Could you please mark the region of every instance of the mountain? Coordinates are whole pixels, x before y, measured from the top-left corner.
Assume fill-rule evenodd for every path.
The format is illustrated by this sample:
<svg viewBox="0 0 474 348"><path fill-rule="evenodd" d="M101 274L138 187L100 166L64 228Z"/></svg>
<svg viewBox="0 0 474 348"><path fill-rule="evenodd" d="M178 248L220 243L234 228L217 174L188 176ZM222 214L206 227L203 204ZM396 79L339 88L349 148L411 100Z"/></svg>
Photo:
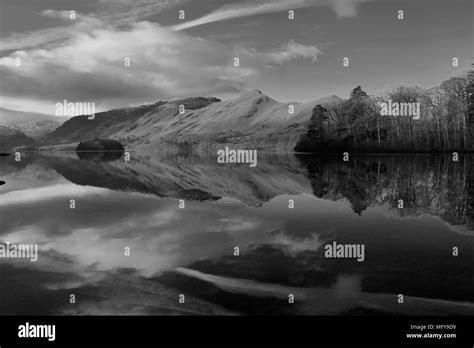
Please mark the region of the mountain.
<svg viewBox="0 0 474 348"><path fill-rule="evenodd" d="M58 120L44 120L36 122L27 123L17 126L12 126L12 128L16 129L22 132L26 135L36 140L40 140L52 132L62 124L62 121Z"/></svg>
<svg viewBox="0 0 474 348"><path fill-rule="evenodd" d="M2 126L0 124L0 150L6 151L21 146L35 147L38 143L34 139L29 137L22 132L14 128L10 127Z"/></svg>
<svg viewBox="0 0 474 348"><path fill-rule="evenodd" d="M203 150L231 145L240 148L254 147L268 150L291 151L304 130L305 125L310 119L312 108L317 104L334 104L340 102L340 98L333 96L306 103L280 103L256 90L251 90L234 99L223 101L216 98L197 97L171 101L161 101L153 104L136 107L113 110L96 114L94 119L90 120L85 116L73 117L55 130L42 141L42 145L52 145L76 143L97 138L109 138L119 141L127 147L136 149L152 147L156 149L172 146L181 146L192 145L192 149ZM185 111L182 115L179 111L179 105L184 105ZM294 105L294 113L289 112L290 105Z"/></svg>
<svg viewBox="0 0 474 348"><path fill-rule="evenodd" d="M57 119L57 117L39 113L24 112L20 111L12 110L0 107L0 124L11 126L14 125L18 125L32 123L45 120L53 120Z"/></svg>
<svg viewBox="0 0 474 348"><path fill-rule="evenodd" d="M1 125L13 128L23 133L27 136L37 140L41 139L46 135L53 131L69 118L65 117L59 117L36 113L24 112L12 110L0 107L0 125Z"/></svg>
<svg viewBox="0 0 474 348"><path fill-rule="evenodd" d="M220 101L219 99L213 98L190 98L168 102L160 101L156 103L142 106L118 109L108 111L95 114L95 118L91 120L86 116L76 116L67 121L43 140L42 143L46 145L51 145L75 143L83 141L92 140L96 138L109 138L117 140L123 143L130 143L129 139L134 139L151 125L157 123L162 119L168 119L172 118L178 114L179 105L183 104L187 110L192 110L204 107L211 103Z"/></svg>

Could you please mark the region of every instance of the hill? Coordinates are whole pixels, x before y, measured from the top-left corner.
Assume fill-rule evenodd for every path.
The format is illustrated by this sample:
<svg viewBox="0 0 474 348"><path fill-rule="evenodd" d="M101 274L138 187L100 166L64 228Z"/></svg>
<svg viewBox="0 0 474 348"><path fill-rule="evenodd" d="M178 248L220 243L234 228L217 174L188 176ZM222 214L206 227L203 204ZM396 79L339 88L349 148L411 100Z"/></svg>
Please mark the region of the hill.
<svg viewBox="0 0 474 348"><path fill-rule="evenodd" d="M20 131L14 128L10 127L2 126L0 124L0 151L7 151L20 146L34 147L38 144L34 139L29 137Z"/></svg>
<svg viewBox="0 0 474 348"><path fill-rule="evenodd" d="M53 131L69 118L65 117L59 117L47 115L39 113L24 112L12 110L0 107L0 125L1 125L13 128L23 133L27 136L37 140L41 139L45 136Z"/></svg>
<svg viewBox="0 0 474 348"><path fill-rule="evenodd" d="M231 144L240 148L251 147L290 152L303 132L306 124L309 120L312 108L317 104L334 104L340 102L340 98L333 96L306 103L280 103L256 90L251 90L234 99L222 101L216 98L196 97L171 101L161 101L153 104L136 107L113 110L96 114L95 119L90 120L85 116L73 117L55 130L42 141L43 145L52 145L76 143L97 138L105 138L117 140L129 148L139 149L151 147L155 148L191 146L196 150L206 150ZM179 105L184 105L185 113L179 112ZM294 113L288 112L291 104L294 108Z"/></svg>

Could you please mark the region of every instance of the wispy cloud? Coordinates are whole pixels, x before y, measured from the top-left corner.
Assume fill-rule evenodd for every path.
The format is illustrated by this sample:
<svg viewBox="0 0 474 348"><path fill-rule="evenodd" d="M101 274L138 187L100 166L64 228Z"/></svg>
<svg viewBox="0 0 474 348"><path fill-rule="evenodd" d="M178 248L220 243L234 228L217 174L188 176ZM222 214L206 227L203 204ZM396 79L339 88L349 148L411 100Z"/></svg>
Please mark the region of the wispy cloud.
<svg viewBox="0 0 474 348"><path fill-rule="evenodd" d="M369 0L249 0L247 1L223 6L211 13L197 19L173 26L173 30L182 30L210 23L237 18L246 17L269 13L284 11L292 9L297 9L313 7L330 6L334 9L338 17L354 17L356 14L356 7L358 3L367 1Z"/></svg>
<svg viewBox="0 0 474 348"><path fill-rule="evenodd" d="M316 62L318 57L322 52L317 46L313 45L306 45L298 43L292 40L282 46L280 50L273 51L266 54L269 60L274 62L280 64L290 61L294 59L309 59L313 62Z"/></svg>
<svg viewBox="0 0 474 348"><path fill-rule="evenodd" d="M331 0L331 5L335 11L338 18L339 17L355 17L357 14L357 7L358 3L369 1L367 0Z"/></svg>
<svg viewBox="0 0 474 348"><path fill-rule="evenodd" d="M83 14L76 12L76 19L69 19L69 11L43 10L40 15L52 18L59 18L65 21L64 25L21 33L15 33L7 37L0 40L0 51L20 49L39 46L51 43L55 43L61 40L65 40L89 33L105 25L115 28L131 24L144 19L163 12L188 1L189 0L164 0L160 1L152 0L139 0L135 2L125 2L121 0L101 0L98 5L97 13Z"/></svg>
<svg viewBox="0 0 474 348"><path fill-rule="evenodd" d="M80 16L80 20L78 20L72 24L30 31L23 33L14 33L7 37L0 40L0 51L21 49L45 45L51 43L56 43L60 40L62 40L77 36L83 33L89 32L102 25L102 22L93 16L84 16L80 14L76 16ZM44 11L40 14L50 16L60 16L56 11Z"/></svg>

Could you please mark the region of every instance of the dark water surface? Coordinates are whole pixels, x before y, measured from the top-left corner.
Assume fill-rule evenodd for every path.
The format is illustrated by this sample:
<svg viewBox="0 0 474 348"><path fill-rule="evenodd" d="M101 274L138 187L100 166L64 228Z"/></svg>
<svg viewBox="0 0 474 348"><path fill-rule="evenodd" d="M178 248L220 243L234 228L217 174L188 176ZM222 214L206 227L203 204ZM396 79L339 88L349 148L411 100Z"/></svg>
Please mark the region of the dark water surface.
<svg viewBox="0 0 474 348"><path fill-rule="evenodd" d="M359 156L346 163L342 159L311 156L259 157L257 168L246 165L218 165L215 158L177 157L173 158L139 157L126 164L122 159L103 161L101 156L78 157L74 153L28 155L17 163L12 156L0 158L0 179L6 183L0 186L0 242L39 244L39 260L0 259L0 315L7 314L474 314L474 223L473 160L464 156L456 163L448 156L423 155ZM324 245L332 242L365 245L365 260L325 258ZM76 304L69 303L71 293L76 296ZM76 209L70 209L70 199L75 199ZM178 208L180 199L185 200L185 209ZM241 256L234 256L234 247L239 247ZM179 294L185 294L185 303L179 303ZM295 303L288 303L289 294L295 296ZM404 294L404 304L398 303L399 294ZM453 247L459 248L459 256L453 256ZM295 209L289 209L289 200L294 200ZM130 256L125 256L125 248L130 248ZM400 198L405 206L399 209Z"/></svg>

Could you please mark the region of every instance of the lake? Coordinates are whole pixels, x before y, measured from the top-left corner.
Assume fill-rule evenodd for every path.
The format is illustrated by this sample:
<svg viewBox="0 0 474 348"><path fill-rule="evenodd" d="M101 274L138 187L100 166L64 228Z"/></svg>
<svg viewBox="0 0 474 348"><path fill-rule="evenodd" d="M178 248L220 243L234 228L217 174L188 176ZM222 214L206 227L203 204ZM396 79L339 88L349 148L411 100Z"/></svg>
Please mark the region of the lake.
<svg viewBox="0 0 474 348"><path fill-rule="evenodd" d="M128 163L120 156L81 156L65 153L26 153L19 163L12 156L0 158L0 214L0 243L38 245L39 253L37 262L18 258L0 258L0 315L193 314L369 315L378 314L474 314L474 158L461 155L457 162L445 155L390 155L352 156L347 163L340 157L259 155L257 167L241 164L219 164L215 157L133 155ZM364 261L351 257L329 258L325 252L332 243L343 245L363 245Z"/></svg>

